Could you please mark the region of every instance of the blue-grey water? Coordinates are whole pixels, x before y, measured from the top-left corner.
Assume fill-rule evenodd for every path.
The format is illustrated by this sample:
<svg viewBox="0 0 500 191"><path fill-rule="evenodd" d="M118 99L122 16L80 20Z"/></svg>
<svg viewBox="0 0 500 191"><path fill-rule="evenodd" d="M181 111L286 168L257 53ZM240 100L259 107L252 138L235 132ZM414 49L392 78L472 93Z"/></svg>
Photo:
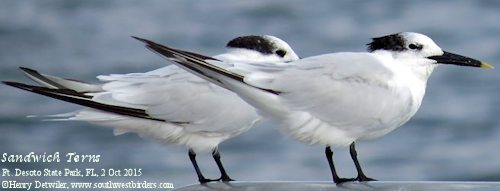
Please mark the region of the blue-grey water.
<svg viewBox="0 0 500 191"><path fill-rule="evenodd" d="M250 34L272 34L284 39L303 57L338 51L363 51L372 37L403 31L413 31L430 35L443 49L484 60L500 68L500 3L496 1L387 1L264 1L201 1L187 0L165 1L112 1L90 0L61 1L57 0L27 1L0 1L0 80L31 82L18 70L19 66L31 67L49 74L96 83L95 75L114 73L143 72L165 66L167 62L144 48L142 44L132 39L131 35L140 36L180 48L212 55L223 52L225 43L233 37ZM447 180L500 181L500 78L499 71L449 66L439 66L429 81L426 96L417 115L402 127L380 139L357 143L359 156L366 174L381 180ZM82 122L43 122L36 118L26 118L27 115L43 115L69 112L81 107L0 85L0 154L55 153L101 154L100 163L26 163L22 164L0 163L0 168L42 169L47 168L141 168L143 173L140 177L105 177L101 179L66 177L0 177L13 180L122 181L130 180L173 183L177 187L198 182L187 155L187 150L181 146L160 145L131 134L114 137L111 130ZM234 179L250 181L278 180L330 181L331 177L324 155L324 147L319 145L309 146L282 136L272 124L267 123L221 145L222 158L229 173ZM341 176L355 176L355 169L348 154L348 149L336 149L335 159ZM199 156L202 169L209 178L219 177L216 166L209 154Z"/></svg>

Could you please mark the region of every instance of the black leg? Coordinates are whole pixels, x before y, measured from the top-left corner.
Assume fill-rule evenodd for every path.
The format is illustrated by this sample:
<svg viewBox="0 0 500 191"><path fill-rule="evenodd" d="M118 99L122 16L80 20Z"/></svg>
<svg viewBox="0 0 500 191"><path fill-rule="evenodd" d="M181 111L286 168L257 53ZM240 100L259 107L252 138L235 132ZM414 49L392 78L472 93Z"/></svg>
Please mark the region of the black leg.
<svg viewBox="0 0 500 191"><path fill-rule="evenodd" d="M200 183L206 183L215 180L207 179L202 175L202 174L197 163L196 158L196 153L191 149L189 149L189 153L188 151L189 157L194 167L198 177Z"/></svg>
<svg viewBox="0 0 500 191"><path fill-rule="evenodd" d="M325 154L328 161L333 178L334 183L338 184L341 183L350 181L354 181L354 179L348 178L341 178L337 175L333 161L333 152L330 147L331 146L327 146L325 149Z"/></svg>
<svg viewBox="0 0 500 191"><path fill-rule="evenodd" d="M218 148L214 148L216 149L212 152L212 155L221 173L221 177L217 180L220 180L224 182L235 181L229 177L226 172L222 164L222 162L220 158L220 154L218 150Z"/></svg>
<svg viewBox="0 0 500 191"><path fill-rule="evenodd" d="M359 162L357 158L357 151L355 149L355 143L353 142L350 146L350 153L351 157L355 164L357 171L358 175L356 179L356 180L361 181L375 181L375 179L370 178L366 176L363 172Z"/></svg>

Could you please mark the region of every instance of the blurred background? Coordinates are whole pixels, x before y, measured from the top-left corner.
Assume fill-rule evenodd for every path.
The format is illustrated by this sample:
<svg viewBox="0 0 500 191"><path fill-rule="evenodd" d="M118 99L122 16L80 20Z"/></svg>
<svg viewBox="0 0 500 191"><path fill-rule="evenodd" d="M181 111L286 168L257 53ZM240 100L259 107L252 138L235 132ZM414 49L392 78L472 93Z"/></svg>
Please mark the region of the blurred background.
<svg viewBox="0 0 500 191"><path fill-rule="evenodd" d="M168 62L144 48L142 44L132 39L131 35L147 38L179 48L212 55L224 52L226 42L238 35L265 34L275 35L286 40L301 57L340 51L364 51L370 38L404 31L424 33L434 39L443 49L483 60L500 68L500 1L488 1L349 1L244 1L148 0L144 1L78 0L71 1L47 0L37 1L0 1L0 80L11 80L32 83L18 70L19 66L34 68L48 74L97 83L95 76L100 74L142 72L165 66ZM380 180L485 181L500 181L500 95L498 69L490 70L449 66L441 66L435 71L428 84L427 94L419 111L407 124L382 138L357 144L360 160L367 175ZM198 182L184 147L160 145L131 134L114 137L111 130L82 122L46 122L24 116L54 114L72 111L81 107L8 87L0 84L0 154L55 153L101 154L100 163L69 164L65 163L26 163L22 164L0 163L0 167L30 169L57 168L143 168L142 177L105 177L101 179L62 177L42 177L35 180L49 181L54 180L103 182L108 180L119 181L124 180L172 182L177 187ZM249 132L220 145L222 159L230 176L236 180L251 181L331 181L331 176L324 154L324 146L311 146L286 138L271 124L265 123ZM336 149L335 158L339 173L346 177L354 177L356 173L347 149ZM219 173L210 155L198 155L201 168L207 177L218 178ZM33 180L33 177L18 177L13 180Z"/></svg>

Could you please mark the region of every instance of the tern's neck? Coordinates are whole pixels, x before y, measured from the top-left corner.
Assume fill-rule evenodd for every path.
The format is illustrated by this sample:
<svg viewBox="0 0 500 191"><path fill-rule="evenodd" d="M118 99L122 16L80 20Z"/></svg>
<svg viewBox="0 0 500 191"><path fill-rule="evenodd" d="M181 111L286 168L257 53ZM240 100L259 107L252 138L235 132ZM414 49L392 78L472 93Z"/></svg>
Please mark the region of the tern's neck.
<svg viewBox="0 0 500 191"><path fill-rule="evenodd" d="M384 60L385 60L385 64L389 69L393 70L395 74L403 75L409 78L413 78L415 80L421 81L425 84L437 65L433 63L428 59L418 58L401 55L398 56L388 51L380 51L375 54Z"/></svg>
<svg viewBox="0 0 500 191"><path fill-rule="evenodd" d="M434 70L437 66L434 62L428 59L422 58L400 57L395 59L396 63L406 66L406 69L408 72L405 77L405 80L408 86L407 86L411 92L413 101L411 115L414 115L417 111L421 104L426 92L426 87L428 79Z"/></svg>
<svg viewBox="0 0 500 191"><path fill-rule="evenodd" d="M432 62L426 59L421 59L406 57L399 57L395 58L394 55L389 52L379 52L378 56L384 60L384 64L390 69L392 70L395 77L394 79L401 85L407 88L412 94L415 112L418 108L425 94L426 87L427 81L437 64L430 63Z"/></svg>

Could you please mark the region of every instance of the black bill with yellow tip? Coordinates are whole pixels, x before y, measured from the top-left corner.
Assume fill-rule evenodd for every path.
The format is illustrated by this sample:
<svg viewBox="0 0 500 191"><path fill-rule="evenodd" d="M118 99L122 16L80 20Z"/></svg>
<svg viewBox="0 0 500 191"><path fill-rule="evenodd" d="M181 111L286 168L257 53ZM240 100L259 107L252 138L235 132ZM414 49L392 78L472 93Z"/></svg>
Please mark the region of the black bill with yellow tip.
<svg viewBox="0 0 500 191"><path fill-rule="evenodd" d="M444 54L439 56L432 56L427 58L437 61L437 63L446 64L452 64L462 66L478 67L485 68L494 68L493 66L485 62L480 61L475 59L460 55L444 51Z"/></svg>

